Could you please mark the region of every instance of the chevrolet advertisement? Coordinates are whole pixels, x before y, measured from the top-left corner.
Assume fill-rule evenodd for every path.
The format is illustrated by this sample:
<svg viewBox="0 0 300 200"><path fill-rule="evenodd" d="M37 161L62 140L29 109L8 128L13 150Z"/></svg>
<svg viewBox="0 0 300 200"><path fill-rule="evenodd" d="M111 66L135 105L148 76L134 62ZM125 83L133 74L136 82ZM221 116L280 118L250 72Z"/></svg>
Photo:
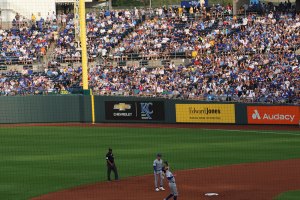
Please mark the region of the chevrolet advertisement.
<svg viewBox="0 0 300 200"><path fill-rule="evenodd" d="M160 101L124 101L120 102L116 101L106 101L105 104L105 110L106 120L128 120L149 121L162 121L165 119L164 112L164 102Z"/></svg>

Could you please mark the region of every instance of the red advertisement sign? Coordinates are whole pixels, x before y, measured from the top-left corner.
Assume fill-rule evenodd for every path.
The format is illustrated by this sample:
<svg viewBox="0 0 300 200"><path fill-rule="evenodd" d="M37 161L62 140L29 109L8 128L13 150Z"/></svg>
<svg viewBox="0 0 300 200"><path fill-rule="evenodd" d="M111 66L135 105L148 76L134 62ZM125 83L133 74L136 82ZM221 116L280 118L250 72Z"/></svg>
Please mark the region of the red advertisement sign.
<svg viewBox="0 0 300 200"><path fill-rule="evenodd" d="M248 123L251 124L296 124L294 125L299 124L300 116L300 106L248 106L247 109Z"/></svg>

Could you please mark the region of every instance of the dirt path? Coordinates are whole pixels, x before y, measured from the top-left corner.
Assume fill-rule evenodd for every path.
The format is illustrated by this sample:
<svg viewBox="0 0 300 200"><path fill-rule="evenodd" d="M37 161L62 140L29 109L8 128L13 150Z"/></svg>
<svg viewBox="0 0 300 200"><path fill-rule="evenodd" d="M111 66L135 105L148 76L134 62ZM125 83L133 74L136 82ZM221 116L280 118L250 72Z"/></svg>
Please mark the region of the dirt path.
<svg viewBox="0 0 300 200"><path fill-rule="evenodd" d="M180 195L180 200L208 200L212 199L233 200L271 200L272 198L285 191L300 189L300 159L295 160L277 161L260 163L244 164L210 168L181 171L176 172L176 179ZM153 177L149 174L148 176L134 177L115 182L105 182L84 186L49 194L32 199L35 200L100 200L98 199L109 200L161 200L168 195L168 190L164 192L154 192L153 183ZM207 197L204 194L209 192L214 192L219 194L219 196Z"/></svg>

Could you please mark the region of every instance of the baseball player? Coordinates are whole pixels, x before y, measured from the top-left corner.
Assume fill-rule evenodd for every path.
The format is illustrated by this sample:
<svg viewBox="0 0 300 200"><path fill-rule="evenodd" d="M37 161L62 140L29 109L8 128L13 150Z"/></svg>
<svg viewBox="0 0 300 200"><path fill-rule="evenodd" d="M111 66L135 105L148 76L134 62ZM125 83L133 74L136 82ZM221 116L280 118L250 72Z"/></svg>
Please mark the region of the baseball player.
<svg viewBox="0 0 300 200"><path fill-rule="evenodd" d="M163 171L169 183L170 190L171 192L168 197L167 197L163 200L168 200L173 197L174 200L177 200L178 193L176 184L174 176L169 169L169 166L167 161L165 161L164 164Z"/></svg>
<svg viewBox="0 0 300 200"><path fill-rule="evenodd" d="M157 192L161 190L164 191L165 189L163 187L163 174L162 170L163 166L163 160L161 159L162 155L158 153L156 158L153 163L154 172L155 184L155 191L157 191ZM158 181L160 178L160 187L158 187Z"/></svg>

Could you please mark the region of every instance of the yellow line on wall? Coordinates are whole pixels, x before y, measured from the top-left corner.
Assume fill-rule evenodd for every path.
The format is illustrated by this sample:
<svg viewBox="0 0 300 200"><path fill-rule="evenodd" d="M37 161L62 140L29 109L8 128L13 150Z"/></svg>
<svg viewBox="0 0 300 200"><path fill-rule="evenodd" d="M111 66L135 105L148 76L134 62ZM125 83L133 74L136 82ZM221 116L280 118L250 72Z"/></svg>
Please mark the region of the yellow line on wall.
<svg viewBox="0 0 300 200"><path fill-rule="evenodd" d="M94 100L94 96L92 93L91 98L91 104L92 118L92 124L95 124L95 107Z"/></svg>

